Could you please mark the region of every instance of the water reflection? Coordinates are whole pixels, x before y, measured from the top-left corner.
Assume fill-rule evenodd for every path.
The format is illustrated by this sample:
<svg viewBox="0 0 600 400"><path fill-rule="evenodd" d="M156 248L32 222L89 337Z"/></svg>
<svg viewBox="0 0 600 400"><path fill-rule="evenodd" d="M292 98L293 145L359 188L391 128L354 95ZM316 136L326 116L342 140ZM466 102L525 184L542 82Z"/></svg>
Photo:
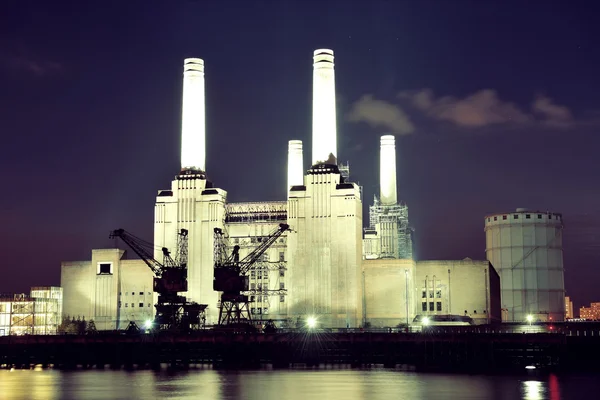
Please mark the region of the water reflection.
<svg viewBox="0 0 600 400"><path fill-rule="evenodd" d="M541 399L559 400L578 399L598 391L599 385L595 377L571 379L551 375L545 378L523 380L518 377L477 376L442 374L425 374L385 370L321 369L317 370L294 370L220 371L208 367L179 372L104 370L74 371L32 370L0 371L0 399L41 399L45 400L62 399L214 399L264 399L342 399L347 400L370 399L376 400L383 399L489 399L493 400L516 399L536 400Z"/></svg>

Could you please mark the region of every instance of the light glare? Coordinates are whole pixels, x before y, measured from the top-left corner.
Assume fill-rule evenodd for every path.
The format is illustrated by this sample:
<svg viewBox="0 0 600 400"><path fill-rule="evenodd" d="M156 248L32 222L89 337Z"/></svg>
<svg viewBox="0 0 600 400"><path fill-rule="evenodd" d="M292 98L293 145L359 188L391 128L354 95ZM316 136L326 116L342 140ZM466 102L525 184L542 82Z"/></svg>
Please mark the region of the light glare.
<svg viewBox="0 0 600 400"><path fill-rule="evenodd" d="M423 317L422 321L422 325L429 325L430 321L429 317Z"/></svg>
<svg viewBox="0 0 600 400"><path fill-rule="evenodd" d="M311 329L315 328L317 324L317 320L316 317L312 316L308 317L306 322L308 327Z"/></svg>

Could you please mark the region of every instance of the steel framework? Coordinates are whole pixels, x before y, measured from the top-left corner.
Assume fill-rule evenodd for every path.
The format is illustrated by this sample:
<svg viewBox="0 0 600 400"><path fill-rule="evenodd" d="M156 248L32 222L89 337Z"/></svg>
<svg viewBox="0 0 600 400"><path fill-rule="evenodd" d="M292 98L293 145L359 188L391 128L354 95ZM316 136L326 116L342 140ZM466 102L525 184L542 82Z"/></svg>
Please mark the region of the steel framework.
<svg viewBox="0 0 600 400"><path fill-rule="evenodd" d="M413 230L409 225L408 212L408 207L404 204L386 205L382 205L377 197L378 196L374 196L374 204L369 207L370 219L370 224L369 231L376 230L380 241L380 258L413 259L413 254L412 238Z"/></svg>

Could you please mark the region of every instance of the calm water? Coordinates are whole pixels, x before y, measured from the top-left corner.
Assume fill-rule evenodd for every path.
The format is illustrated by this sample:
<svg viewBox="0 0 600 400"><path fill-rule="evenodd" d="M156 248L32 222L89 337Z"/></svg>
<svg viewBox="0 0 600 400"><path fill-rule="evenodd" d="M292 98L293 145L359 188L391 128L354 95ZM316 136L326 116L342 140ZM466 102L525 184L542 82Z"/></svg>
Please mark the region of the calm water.
<svg viewBox="0 0 600 400"><path fill-rule="evenodd" d="M437 374L382 370L310 370L244 371L238 372L201 369L182 372L124 371L97 370L68 372L51 370L30 370L0 371L0 400L25 399L215 399L305 400L312 399L328 400L333 399L351 400L360 399L408 399L413 400L428 399L492 399L496 400L529 399L547 399L556 400L594 398L600 393L600 380L593 376L557 376L533 377L480 376Z"/></svg>

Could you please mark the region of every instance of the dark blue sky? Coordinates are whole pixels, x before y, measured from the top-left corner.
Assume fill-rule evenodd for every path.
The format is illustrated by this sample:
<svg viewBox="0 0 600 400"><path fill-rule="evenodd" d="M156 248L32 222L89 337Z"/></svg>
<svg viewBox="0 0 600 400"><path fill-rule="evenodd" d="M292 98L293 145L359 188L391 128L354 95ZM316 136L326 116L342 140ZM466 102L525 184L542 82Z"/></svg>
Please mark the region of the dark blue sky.
<svg viewBox="0 0 600 400"><path fill-rule="evenodd" d="M352 177L364 186L365 214L378 187L378 147L380 134L397 134L399 197L409 205L411 220L416 230L417 251L421 259L485 259L484 215L524 207L563 212L565 223L565 283L577 306L600 298L597 288L600 281L600 97L600 58L597 7L593 2L441 0L435 1L155 1L84 2L6 1L0 7L0 131L2 137L0 169L4 191L0 199L0 248L2 252L0 291L26 291L32 285L59 284L60 260L88 259L92 248L109 246L108 231L122 227L151 240L154 199L157 189L166 189L179 170L179 141L183 58L202 57L206 65L208 173L212 181L229 192L229 201L285 200L287 140L301 138L310 150L312 50L324 47L335 50L338 103L339 159L350 162Z"/></svg>

